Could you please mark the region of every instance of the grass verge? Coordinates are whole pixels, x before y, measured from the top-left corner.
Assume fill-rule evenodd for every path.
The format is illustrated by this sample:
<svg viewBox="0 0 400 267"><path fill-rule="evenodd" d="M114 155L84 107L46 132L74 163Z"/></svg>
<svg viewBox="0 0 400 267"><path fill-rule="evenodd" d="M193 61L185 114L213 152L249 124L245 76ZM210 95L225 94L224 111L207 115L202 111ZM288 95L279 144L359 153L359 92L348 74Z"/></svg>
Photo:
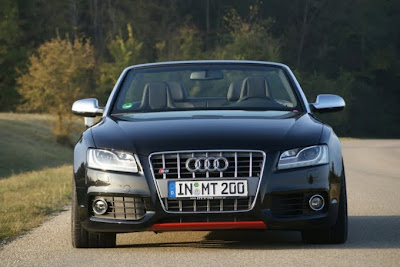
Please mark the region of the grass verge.
<svg viewBox="0 0 400 267"><path fill-rule="evenodd" d="M60 210L70 202L71 194L71 187L72 167L67 165L63 166L20 174L11 176L6 179L0 179L0 206L3 208L0 214L0 242L39 225L45 221L46 217L50 214Z"/></svg>
<svg viewBox="0 0 400 267"><path fill-rule="evenodd" d="M5 113L0 113L0 145L1 149L0 158L0 179L28 171L40 170L46 168L51 168L72 163L73 153L72 148L61 145L56 142L56 138L52 133L52 129L54 121L54 116L43 114L27 114Z"/></svg>

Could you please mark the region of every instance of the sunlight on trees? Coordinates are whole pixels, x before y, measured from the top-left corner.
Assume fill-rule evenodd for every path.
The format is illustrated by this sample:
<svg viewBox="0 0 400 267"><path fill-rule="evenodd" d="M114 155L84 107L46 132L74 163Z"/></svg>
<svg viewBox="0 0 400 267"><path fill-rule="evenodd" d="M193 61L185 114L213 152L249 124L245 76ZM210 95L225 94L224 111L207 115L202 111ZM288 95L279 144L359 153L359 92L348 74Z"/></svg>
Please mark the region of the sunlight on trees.
<svg viewBox="0 0 400 267"><path fill-rule="evenodd" d="M71 106L75 100L95 93L91 90L92 86L91 75L94 65L94 55L93 48L90 42L81 38L76 38L72 41L58 37L44 43L38 48L37 53L31 56L29 60L28 72L17 78L18 92L23 97L23 103L17 110L32 112L47 112L57 116L57 122L53 130L55 135L62 139L67 137L73 127L71 110Z"/></svg>
<svg viewBox="0 0 400 267"><path fill-rule="evenodd" d="M133 34L132 26L129 23L126 27L127 32L127 36L125 39L121 31L107 46L108 50L112 57L112 61L103 63L100 70L100 82L98 85L98 91L104 99L108 96L121 73L128 66L144 62L141 56L141 54L143 43L138 41Z"/></svg>
<svg viewBox="0 0 400 267"><path fill-rule="evenodd" d="M157 53L159 57L158 60L161 61L186 60L204 59L203 46L203 41L200 33L198 29L194 26L187 25L182 27L176 32L174 37L169 40L164 40L156 44Z"/></svg>
<svg viewBox="0 0 400 267"><path fill-rule="evenodd" d="M250 6L250 10L248 18L243 18L238 14L236 10L232 9L224 18L225 23L230 30L227 36L228 41L227 44L219 48L215 56L217 58L225 59L246 60L276 61L280 61L280 51L279 42L275 39L272 36L269 32L269 28L272 23L272 19L269 18L265 20L258 21L254 21L251 19L257 16L258 10L255 6Z"/></svg>

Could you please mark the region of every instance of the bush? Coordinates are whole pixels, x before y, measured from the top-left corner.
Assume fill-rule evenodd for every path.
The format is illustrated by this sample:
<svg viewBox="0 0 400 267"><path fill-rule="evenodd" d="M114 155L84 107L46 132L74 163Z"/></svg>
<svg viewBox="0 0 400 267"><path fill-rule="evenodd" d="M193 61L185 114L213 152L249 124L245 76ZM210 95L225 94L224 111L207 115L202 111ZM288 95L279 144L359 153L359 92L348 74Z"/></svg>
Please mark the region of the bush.
<svg viewBox="0 0 400 267"><path fill-rule="evenodd" d="M19 111L38 112L47 112L57 116L56 124L53 130L54 134L62 140L70 133L73 127L71 108L74 101L80 98L91 95L92 81L92 73L94 66L94 55L93 48L89 41L80 38L76 38L72 41L58 37L42 44L38 49L36 54L32 55L29 59L28 71L17 79L18 91L23 100L23 104L19 107Z"/></svg>

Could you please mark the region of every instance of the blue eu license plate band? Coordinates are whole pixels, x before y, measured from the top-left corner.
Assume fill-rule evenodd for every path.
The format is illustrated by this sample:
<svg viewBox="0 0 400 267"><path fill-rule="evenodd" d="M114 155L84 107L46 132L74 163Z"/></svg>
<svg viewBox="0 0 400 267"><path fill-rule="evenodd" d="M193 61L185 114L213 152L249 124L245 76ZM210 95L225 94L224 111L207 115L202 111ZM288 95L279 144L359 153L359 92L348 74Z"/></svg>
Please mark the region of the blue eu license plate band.
<svg viewBox="0 0 400 267"><path fill-rule="evenodd" d="M247 180L217 180L199 181L168 181L168 197L171 198L185 199L218 198L232 198L248 197L248 187Z"/></svg>
<svg viewBox="0 0 400 267"><path fill-rule="evenodd" d="M168 184L168 197L173 198L177 197L176 196L176 182L174 181L169 181Z"/></svg>

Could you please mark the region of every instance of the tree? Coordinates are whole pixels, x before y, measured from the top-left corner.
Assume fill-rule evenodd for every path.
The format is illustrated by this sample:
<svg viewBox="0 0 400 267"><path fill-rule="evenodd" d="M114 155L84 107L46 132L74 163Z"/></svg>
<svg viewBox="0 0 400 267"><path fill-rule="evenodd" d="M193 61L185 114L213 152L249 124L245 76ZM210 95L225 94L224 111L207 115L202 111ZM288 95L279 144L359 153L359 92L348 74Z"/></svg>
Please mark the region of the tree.
<svg viewBox="0 0 400 267"><path fill-rule="evenodd" d="M121 73L126 67L136 64L145 62L141 54L143 44L134 38L132 27L129 23L127 26L127 36L125 39L121 31L107 46L108 50L112 58L112 62L103 63L100 70L101 74L99 88L99 92L102 98L106 98L110 93L113 87Z"/></svg>
<svg viewBox="0 0 400 267"><path fill-rule="evenodd" d="M200 32L196 26L192 25L181 26L178 31L174 33L172 38L157 43L156 47L158 54L158 61L184 60L196 60L204 58L203 47L203 41Z"/></svg>
<svg viewBox="0 0 400 267"><path fill-rule="evenodd" d="M306 85L318 85L318 89L325 86L332 93L348 93L340 90L340 86L350 91L354 100L342 114L349 126L343 131L339 129L339 134L399 137L400 111L397 107L400 91L397 86L400 82L400 15L400 1L358 0L339 0L335 1L319 0L247 0L176 0L172 1L124 0L79 0L57 1L35 0L0 0L0 110L13 112L18 104L19 96L16 90L16 79L20 73L25 73L29 56L43 43L57 36L84 36L92 41L96 61L95 74L102 78L96 80L98 98L105 100L121 72L127 66L143 62L195 59L239 59L279 61L295 68ZM344 77L343 73L351 74L355 81L347 84L336 82ZM373 107L377 110L372 117L367 115L364 107ZM126 24L132 25L131 29L126 30Z"/></svg>
<svg viewBox="0 0 400 267"><path fill-rule="evenodd" d="M297 72L296 76L299 80L308 99L309 103L314 103L318 94L337 94L344 98L346 105L345 110L341 112L328 114L314 114L319 118L326 122L343 135L347 136L351 133L351 129L353 126L350 121L352 112L354 108L354 88L355 79L353 74L341 71L335 79L330 79L322 73L315 72L310 75Z"/></svg>
<svg viewBox="0 0 400 267"><path fill-rule="evenodd" d="M248 60L279 61L280 57L280 46L278 40L274 39L269 32L270 25L274 22L271 18L259 20L258 17L258 5L254 5L249 7L249 14L247 18L242 18L235 9L232 9L224 18L228 32L225 36L225 40L214 55L217 58L227 59Z"/></svg>
<svg viewBox="0 0 400 267"><path fill-rule="evenodd" d="M76 100L90 95L92 71L94 66L94 55L92 46L90 42L81 38L76 38L72 41L58 37L42 44L38 49L36 54L32 55L29 59L28 71L17 79L18 91L23 100L23 104L18 110L33 112L48 112L57 116L56 126L53 130L55 135L61 140L65 140L73 127L71 112L71 105Z"/></svg>
<svg viewBox="0 0 400 267"><path fill-rule="evenodd" d="M15 79L18 75L14 68L17 66L21 66L21 62L25 62L25 49L20 46L20 38L22 34L18 20L18 11L16 1L4 0L0 0L1 9L0 10L0 110L12 110L18 101L18 95L15 90Z"/></svg>

